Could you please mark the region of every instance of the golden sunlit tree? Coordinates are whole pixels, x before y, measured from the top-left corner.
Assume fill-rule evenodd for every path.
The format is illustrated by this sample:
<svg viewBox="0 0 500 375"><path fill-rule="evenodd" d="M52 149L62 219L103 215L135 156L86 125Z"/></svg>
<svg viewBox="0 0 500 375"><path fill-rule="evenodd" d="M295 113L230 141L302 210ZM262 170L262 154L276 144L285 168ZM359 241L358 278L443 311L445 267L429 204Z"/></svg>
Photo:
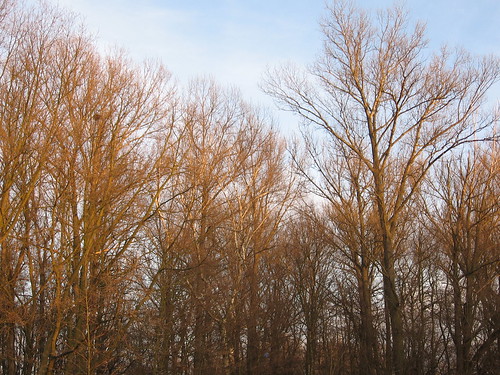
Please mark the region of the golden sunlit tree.
<svg viewBox="0 0 500 375"><path fill-rule="evenodd" d="M133 318L131 279L137 269L136 250L140 242L140 230L155 208L157 193L157 166L167 153L165 137L170 134L168 113L172 94L168 73L160 66L135 67L123 56L102 57L84 32L79 31L71 18L46 5L37 4L30 8L13 8L3 21L2 47L1 124L2 185L0 225L1 239L2 308L0 317L2 350L1 363L3 373L100 373L115 372L128 366L126 339L128 326Z"/></svg>
<svg viewBox="0 0 500 375"><path fill-rule="evenodd" d="M475 58L463 50L453 52L445 48L429 56L423 26L418 24L410 28L405 12L396 6L381 13L375 18L346 1L333 1L322 24L324 46L321 56L306 73L289 66L268 72L264 89L284 108L298 114L309 129L317 129L340 149L344 150L370 173L371 201L376 208L380 243L382 249L380 259L388 323L386 339L388 349L386 365L388 373L403 374L406 368L403 317L403 303L398 286L398 232L405 212L432 166L449 151L471 140L484 129L492 125L494 121L491 115L480 112L487 90L499 79L500 67L498 58L492 57Z"/></svg>

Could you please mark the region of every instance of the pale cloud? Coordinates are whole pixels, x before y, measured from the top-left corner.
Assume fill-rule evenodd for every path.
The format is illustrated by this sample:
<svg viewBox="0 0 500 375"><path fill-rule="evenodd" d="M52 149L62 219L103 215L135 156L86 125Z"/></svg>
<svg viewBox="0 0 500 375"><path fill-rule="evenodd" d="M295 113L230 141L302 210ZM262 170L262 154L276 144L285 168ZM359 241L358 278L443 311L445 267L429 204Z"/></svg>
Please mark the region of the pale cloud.
<svg viewBox="0 0 500 375"><path fill-rule="evenodd" d="M294 60L305 63L304 57L314 54L313 46L320 47L319 28L316 23L323 5L323 0L310 1L317 14L309 19L302 19L302 14L291 14L291 8L284 12L263 2L256 8L250 5L242 6L240 2L222 1L211 2L212 6L200 6L204 2L188 1L183 3L168 1L66 0L59 0L60 5L82 15L83 21L91 32L96 33L101 48L108 49L114 46L124 47L134 59L153 58L160 59L182 83L198 75L208 75L223 83L236 85L256 102L269 102L258 89L258 83L265 68L282 60Z"/></svg>
<svg viewBox="0 0 500 375"><path fill-rule="evenodd" d="M99 45L103 45L107 47L123 47L133 56L139 59L146 58L161 57L166 47L183 53L195 44L182 31L191 27L195 23L194 15L187 11L176 10L157 6L150 2L117 1L109 0L105 1L81 0L59 0L60 5L79 14L90 32L97 35Z"/></svg>

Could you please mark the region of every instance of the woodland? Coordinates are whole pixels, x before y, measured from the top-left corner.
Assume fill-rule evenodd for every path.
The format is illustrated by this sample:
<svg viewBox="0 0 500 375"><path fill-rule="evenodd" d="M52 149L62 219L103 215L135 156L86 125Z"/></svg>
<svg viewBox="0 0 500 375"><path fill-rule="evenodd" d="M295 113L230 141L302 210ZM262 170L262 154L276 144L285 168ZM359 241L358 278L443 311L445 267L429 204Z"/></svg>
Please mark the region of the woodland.
<svg viewBox="0 0 500 375"><path fill-rule="evenodd" d="M289 375L497 374L500 367L500 194L499 111L492 108L488 91L500 78L500 59L496 56L475 56L463 50L429 49L423 24L410 24L404 9L395 7L371 15L347 1L331 1L322 24L323 49L310 67L284 65L268 70L260 87L283 109L295 113L302 124L294 139L284 139L264 110L250 106L236 89L226 88L208 78L198 78L180 87L162 63L137 63L122 53L103 54L78 19L44 2L28 5L12 0L0 0L0 375L63 374Z"/></svg>

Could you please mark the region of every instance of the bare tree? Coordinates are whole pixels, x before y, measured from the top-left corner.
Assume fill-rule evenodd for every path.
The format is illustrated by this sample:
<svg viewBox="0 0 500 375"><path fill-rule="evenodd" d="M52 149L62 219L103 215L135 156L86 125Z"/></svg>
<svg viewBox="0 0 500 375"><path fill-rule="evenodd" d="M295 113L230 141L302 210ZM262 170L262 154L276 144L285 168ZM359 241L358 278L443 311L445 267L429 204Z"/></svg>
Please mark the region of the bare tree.
<svg viewBox="0 0 500 375"><path fill-rule="evenodd" d="M322 25L325 42L322 56L307 73L301 73L288 66L268 73L264 90L275 98L285 108L298 114L309 127L319 129L341 147L347 150L370 171L371 199L376 207L382 248L381 262L384 284L384 292L391 333L387 338L391 356L387 358L387 372L401 374L405 369L402 304L397 285L398 277L396 273L397 233L402 216L431 167L450 150L472 140L473 136L494 122L492 116L479 113L488 88L497 81L500 73L499 60L493 57L475 59L463 51L452 53L445 48L430 57L426 57L424 27L419 24L410 32L404 10L393 8L379 14L375 21L347 1L335 1Z"/></svg>
<svg viewBox="0 0 500 375"><path fill-rule="evenodd" d="M30 8L15 8L2 20L1 111L1 174L0 221L2 310L0 315L1 365L5 374L26 373L52 374L63 369L70 373L92 373L113 372L126 366L125 347L116 338L126 339L127 326L134 318L130 278L137 268L135 253L141 229L154 209L159 189L156 184L158 164L165 154L167 142L156 142L159 132L168 137L168 111L172 89L168 84L169 74L161 67L147 66L136 68L123 56L100 57L85 33L77 29L71 18L48 6L38 4Z"/></svg>
<svg viewBox="0 0 500 375"><path fill-rule="evenodd" d="M421 24L410 30L404 12L397 7L380 13L375 20L345 1L334 1L323 24L325 43L323 55L305 74L288 66L269 72L265 88L283 107L301 116L303 141L290 154L300 185L290 167L283 140L263 113L245 103L237 91L223 89L209 79L194 80L180 96L170 82L170 75L160 64L135 65L123 54L100 55L91 39L73 18L41 2L29 7L14 1L0 0L0 374L73 374L369 374L494 373L498 365L499 322L498 303L499 193L497 144L482 143L498 118L481 110L488 88L499 79L498 58L475 59L463 51L428 54ZM300 200L305 184L316 196L306 205Z"/></svg>
<svg viewBox="0 0 500 375"><path fill-rule="evenodd" d="M11 3L3 1L0 10L0 100L2 104L0 110L0 285L1 292L0 297L0 364L3 373L10 375L22 370L19 352L20 337L16 328L24 319L30 320L29 316L24 316L23 305L28 302L35 296L24 292L29 288L24 267L31 251L31 232L34 219L33 212L37 204L34 197L43 175L48 158L53 154L55 137L60 128L60 122L50 116L50 107L45 103L44 94L50 76L47 69L50 64L50 58L44 54L46 49L54 48L54 36L58 34L56 26L44 21L38 11L31 14L22 11ZM30 364L31 358L25 361Z"/></svg>
<svg viewBox="0 0 500 375"><path fill-rule="evenodd" d="M276 245L275 241L284 215L292 202L292 178L285 163L284 155L284 144L274 132L265 129L259 118L249 118L249 124L243 129L244 134L238 147L243 158L238 166L241 172L236 183L234 192L232 225L234 232L235 248L238 253L246 276L245 280L248 286L247 315L247 374L259 373L259 359L263 353L259 353L258 323L260 299L259 286L261 265L264 254L273 250Z"/></svg>
<svg viewBox="0 0 500 375"><path fill-rule="evenodd" d="M304 325L306 346L304 362L305 374L310 375L318 372L320 367L321 347L321 325L329 308L328 303L333 287L334 278L332 277L334 264L333 249L328 238L328 232L325 225L326 215L322 215L310 206L305 206L288 226L284 245L288 251L285 260L285 264L291 264L290 278L293 289L293 293L298 302L301 319Z"/></svg>
<svg viewBox="0 0 500 375"><path fill-rule="evenodd" d="M458 161L450 161L443 164L431 186L436 199L428 201L427 209L429 229L434 235L436 247L440 249L439 266L446 278L446 292L440 302L445 313L443 323L448 329L453 342L455 363L449 371L455 371L462 374L483 373L493 373L498 365L497 350L494 343L499 339L500 332L498 324L498 287L499 245L498 240L500 204L498 200L498 176L499 160L492 147L486 150L476 149L459 157Z"/></svg>

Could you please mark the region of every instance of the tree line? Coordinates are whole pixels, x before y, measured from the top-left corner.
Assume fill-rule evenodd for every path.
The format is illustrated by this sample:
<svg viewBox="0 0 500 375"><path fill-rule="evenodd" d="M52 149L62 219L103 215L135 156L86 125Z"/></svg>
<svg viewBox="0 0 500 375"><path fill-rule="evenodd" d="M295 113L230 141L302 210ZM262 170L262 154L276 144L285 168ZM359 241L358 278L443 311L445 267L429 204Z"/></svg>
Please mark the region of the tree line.
<svg viewBox="0 0 500 375"><path fill-rule="evenodd" d="M0 3L0 374L242 374L371 374L495 374L499 366L500 340L500 165L497 133L498 113L487 108L486 93L500 79L499 57L475 57L463 50L428 51L423 25L410 25L404 9L394 7L372 16L349 2L335 1L327 6L322 28L325 46L315 63L305 70L288 64L268 71L261 87L284 109L294 112L301 121L301 135L287 142L264 111L247 104L236 89L223 88L211 79L198 78L179 88L161 63L137 64L121 53L103 55L87 33L70 14L42 2L31 5L9 0Z"/></svg>

